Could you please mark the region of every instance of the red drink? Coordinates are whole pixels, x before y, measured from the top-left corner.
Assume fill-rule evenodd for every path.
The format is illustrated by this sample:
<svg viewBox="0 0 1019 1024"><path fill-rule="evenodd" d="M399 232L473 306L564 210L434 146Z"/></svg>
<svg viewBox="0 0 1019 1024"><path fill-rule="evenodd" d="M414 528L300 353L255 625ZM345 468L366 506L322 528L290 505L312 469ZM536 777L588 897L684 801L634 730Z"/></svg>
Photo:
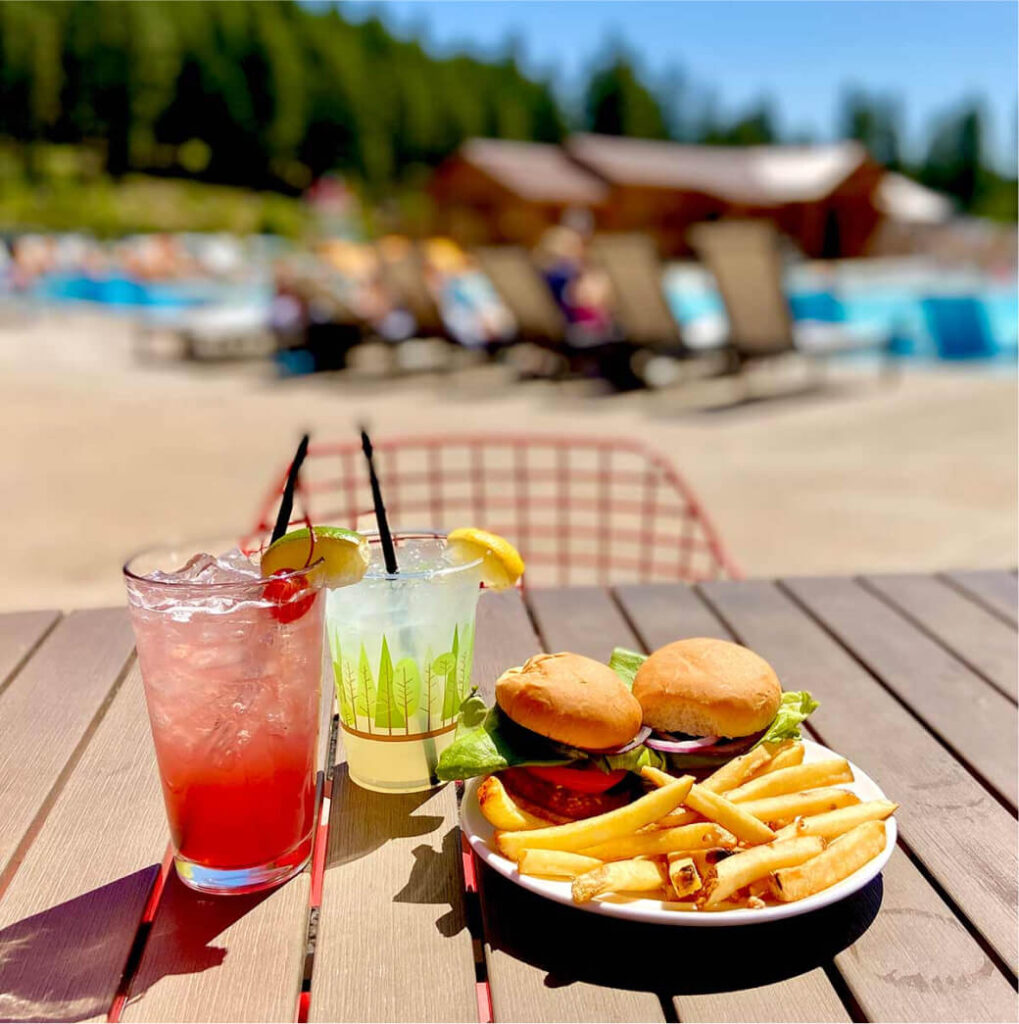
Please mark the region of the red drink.
<svg viewBox="0 0 1019 1024"><path fill-rule="evenodd" d="M128 566L130 608L178 872L186 883L205 892L245 892L275 884L297 872L309 858L315 817L316 761L320 715L324 598L319 567L292 574L300 585L274 589L237 555L216 561L202 555L181 572L140 576Z"/></svg>

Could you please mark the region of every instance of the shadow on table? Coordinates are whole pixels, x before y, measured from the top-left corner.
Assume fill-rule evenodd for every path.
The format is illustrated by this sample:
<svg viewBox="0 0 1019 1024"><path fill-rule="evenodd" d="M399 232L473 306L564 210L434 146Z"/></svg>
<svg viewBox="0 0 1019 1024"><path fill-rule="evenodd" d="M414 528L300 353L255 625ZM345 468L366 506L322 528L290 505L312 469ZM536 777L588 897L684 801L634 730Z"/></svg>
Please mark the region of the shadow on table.
<svg viewBox="0 0 1019 1024"><path fill-rule="evenodd" d="M346 764L336 764L333 782L327 868L365 857L391 840L428 835L443 825L444 817L440 814L415 814L423 805L436 796L436 790L409 794L388 794L384 796L364 790L350 780Z"/></svg>
<svg viewBox="0 0 1019 1024"><path fill-rule="evenodd" d="M248 894L225 897L204 895L189 889L180 881L175 872L171 870L160 900L159 908L140 963L131 986L129 1001L133 1003L162 978L170 974L192 975L222 965L228 954L227 949L214 944L214 940L263 902L282 892L284 887Z"/></svg>
<svg viewBox="0 0 1019 1024"><path fill-rule="evenodd" d="M106 1017L148 893L159 869L155 864L68 901L53 906L0 929L0 1021L40 1020L75 1021L97 1016Z"/></svg>
<svg viewBox="0 0 1019 1024"><path fill-rule="evenodd" d="M159 869L156 864L0 929L0 1021L78 1021L93 1018L105 1019L117 992L148 896ZM228 953L212 941L273 892L226 898L204 897L187 889L171 871L162 896L156 922L131 989L132 1001L167 974L192 974L220 965Z"/></svg>
<svg viewBox="0 0 1019 1024"><path fill-rule="evenodd" d="M595 915L537 897L479 864L486 940L494 947L547 972L546 986L557 987L579 981L618 988L649 991L663 997L753 988L785 980L826 964L838 952L854 943L865 932L880 908L883 892L880 876L854 896L814 913L767 924L721 928L640 924Z"/></svg>

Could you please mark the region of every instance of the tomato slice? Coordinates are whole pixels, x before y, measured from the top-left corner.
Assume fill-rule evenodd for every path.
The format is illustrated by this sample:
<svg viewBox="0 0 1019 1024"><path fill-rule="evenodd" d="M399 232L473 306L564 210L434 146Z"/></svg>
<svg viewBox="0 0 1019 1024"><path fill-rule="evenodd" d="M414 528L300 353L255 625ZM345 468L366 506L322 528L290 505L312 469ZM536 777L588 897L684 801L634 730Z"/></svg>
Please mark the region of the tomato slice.
<svg viewBox="0 0 1019 1024"><path fill-rule="evenodd" d="M530 766L526 770L548 783L572 789L578 792L593 794L602 793L619 783L626 777L627 771L622 768L605 773L594 767L580 769L555 766Z"/></svg>

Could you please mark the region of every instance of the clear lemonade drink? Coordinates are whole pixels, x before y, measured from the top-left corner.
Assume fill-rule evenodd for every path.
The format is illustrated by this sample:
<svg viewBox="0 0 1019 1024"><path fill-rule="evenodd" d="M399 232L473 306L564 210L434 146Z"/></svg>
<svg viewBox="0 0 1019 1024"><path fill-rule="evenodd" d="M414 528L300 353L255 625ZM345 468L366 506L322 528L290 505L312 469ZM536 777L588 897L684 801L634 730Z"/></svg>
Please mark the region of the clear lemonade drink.
<svg viewBox="0 0 1019 1024"><path fill-rule="evenodd" d="M480 559L463 564L452 561L442 534L394 534L399 573L387 575L378 537L370 537L371 561L360 584L328 591L326 625L334 671L343 741L350 778L362 787L380 792L403 793L425 790L439 784L434 774L439 755L453 739L459 706L469 692L474 639L476 605L480 592Z"/></svg>
<svg viewBox="0 0 1019 1024"><path fill-rule="evenodd" d="M321 564L266 581L252 562L238 551L218 558L207 555L188 556L168 548L139 555L125 566L130 610L178 873L190 887L208 892L246 892L276 884L297 873L310 857L315 814L318 734L320 721L324 599Z"/></svg>

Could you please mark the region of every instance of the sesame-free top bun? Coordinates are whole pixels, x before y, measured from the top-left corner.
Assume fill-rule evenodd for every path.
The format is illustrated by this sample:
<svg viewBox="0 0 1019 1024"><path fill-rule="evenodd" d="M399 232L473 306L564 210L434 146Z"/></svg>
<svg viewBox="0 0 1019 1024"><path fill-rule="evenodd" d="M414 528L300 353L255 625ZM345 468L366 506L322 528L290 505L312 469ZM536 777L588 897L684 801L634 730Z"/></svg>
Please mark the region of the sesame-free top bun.
<svg viewBox="0 0 1019 1024"><path fill-rule="evenodd" d="M519 725L559 742L594 750L611 747L630 742L641 728L642 712L641 706L614 671L598 661L572 653L534 655L523 666L506 671L496 683L496 700L500 708Z"/></svg>
<svg viewBox="0 0 1019 1024"><path fill-rule="evenodd" d="M763 658L741 645L710 638L693 638L674 642L655 651L641 666L634 679L633 694L642 705L644 724L663 731L684 733L696 736L742 737L765 729L776 715L781 699L781 685L773 669Z"/></svg>

